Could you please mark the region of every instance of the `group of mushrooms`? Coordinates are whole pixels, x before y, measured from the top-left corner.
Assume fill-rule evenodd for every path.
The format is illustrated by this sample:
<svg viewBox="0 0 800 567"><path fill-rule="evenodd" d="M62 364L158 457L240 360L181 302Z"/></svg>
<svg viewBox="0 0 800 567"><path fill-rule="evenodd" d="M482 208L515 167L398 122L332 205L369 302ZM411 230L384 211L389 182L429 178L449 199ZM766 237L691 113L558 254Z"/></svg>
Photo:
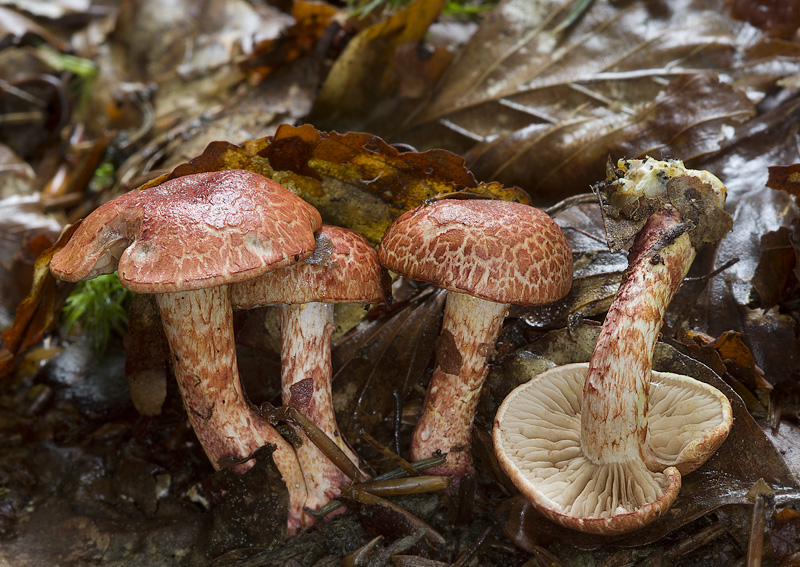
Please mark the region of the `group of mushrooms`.
<svg viewBox="0 0 800 567"><path fill-rule="evenodd" d="M88 216L52 260L51 271L59 279L73 282L116 271L126 289L155 296L171 351L173 368L190 422L213 466L233 457L240 473L252 466L249 456L268 443L289 493L288 534L293 534L314 523L309 513L336 497L348 477L310 441L293 447L249 403L240 385L234 340L233 311L280 303L282 402L312 420L358 468L358 458L339 433L331 399L331 344L334 302L376 303L390 300L386 270L448 290L435 367L411 442L412 461L446 453L446 463L433 472L459 479L472 469L471 432L480 392L509 304L543 305L566 296L572 281L572 252L558 225L542 211L524 204L494 200L440 199L405 212L388 228L377 252L363 236L344 228L323 225L319 211L279 184L249 170L229 170L184 176L110 200ZM499 464L527 498L547 517L567 527L598 533L620 533L635 529L657 518L677 497L681 477L701 465L723 442L732 424L730 404L722 393L689 377L651 372L652 353L666 308L693 260L704 215L689 219L664 199L646 220L631 249L629 269L607 316L590 363L558 366L521 385L506 398L496 415L493 436ZM649 159L620 162L621 175L607 185L617 200L631 201L665 192L687 176L699 180L699 201L723 207L725 186L709 173L685 169L679 161L659 162Z"/></svg>

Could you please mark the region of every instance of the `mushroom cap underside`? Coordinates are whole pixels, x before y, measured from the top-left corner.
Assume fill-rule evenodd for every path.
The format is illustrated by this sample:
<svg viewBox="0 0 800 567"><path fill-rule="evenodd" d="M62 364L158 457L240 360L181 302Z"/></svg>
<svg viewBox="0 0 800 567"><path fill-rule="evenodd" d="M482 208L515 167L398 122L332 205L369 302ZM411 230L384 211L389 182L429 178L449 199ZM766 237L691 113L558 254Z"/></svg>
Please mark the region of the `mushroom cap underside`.
<svg viewBox="0 0 800 567"><path fill-rule="evenodd" d="M378 260L377 252L363 236L347 228L325 225L317 233L315 252L306 260L236 284L231 287L232 302L235 308L251 308L273 303L300 304L314 302L336 303L343 302L358 302L369 303L385 301L389 290L386 278L386 272Z"/></svg>
<svg viewBox="0 0 800 567"><path fill-rule="evenodd" d="M581 446L581 406L588 363L576 363L550 369L515 389L504 401L497 412L493 434L496 452L502 468L520 490L545 516L566 527L601 534L625 533L639 528L654 520L668 508L677 496L680 486L680 468L688 472L703 463L722 444L731 426L729 401L713 387L688 377L670 373L653 372L650 388L649 439L653 451L665 465L662 472L653 472L640 460L623 463L595 464L584 456Z"/></svg>
<svg viewBox="0 0 800 567"><path fill-rule="evenodd" d="M189 175L170 180L152 188L127 193L102 205L87 217L64 248L54 255L50 268L55 277L68 281L76 281L119 270L120 281L130 290L140 293L161 293L199 289L251 278L273 269L291 264L309 256L314 250L314 232L321 226L321 217L316 209L279 184L256 173L243 170L227 170Z"/></svg>
<svg viewBox="0 0 800 567"><path fill-rule="evenodd" d="M382 239L379 257L384 266L408 278L432 283L447 290L465 293L491 301L528 305L541 305L560 299L568 293L572 279L572 258L570 248L560 228L547 214L531 206L507 201L446 199L405 212L391 225Z"/></svg>

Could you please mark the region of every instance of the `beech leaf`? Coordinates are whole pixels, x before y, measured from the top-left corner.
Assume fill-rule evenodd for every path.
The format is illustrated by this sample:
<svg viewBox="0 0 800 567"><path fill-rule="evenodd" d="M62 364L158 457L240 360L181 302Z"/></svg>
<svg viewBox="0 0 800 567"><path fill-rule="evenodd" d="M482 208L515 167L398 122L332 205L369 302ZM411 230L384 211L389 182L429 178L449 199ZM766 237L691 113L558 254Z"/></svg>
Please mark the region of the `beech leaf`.
<svg viewBox="0 0 800 567"><path fill-rule="evenodd" d="M499 4L452 63L431 95L410 114L397 113L372 131L424 148L444 147L465 156L469 166L479 177L524 187L537 202L552 202L568 194L586 191L608 156L636 158L651 152L656 157L678 157L687 161L718 150L726 129L755 115L754 100L759 100L776 79L800 71L800 44L764 37L700 0L679 0L667 3L597 0L570 26L563 27L571 2L507 0ZM763 65L764 60L775 61L774 66ZM325 125L323 116L316 123Z"/></svg>

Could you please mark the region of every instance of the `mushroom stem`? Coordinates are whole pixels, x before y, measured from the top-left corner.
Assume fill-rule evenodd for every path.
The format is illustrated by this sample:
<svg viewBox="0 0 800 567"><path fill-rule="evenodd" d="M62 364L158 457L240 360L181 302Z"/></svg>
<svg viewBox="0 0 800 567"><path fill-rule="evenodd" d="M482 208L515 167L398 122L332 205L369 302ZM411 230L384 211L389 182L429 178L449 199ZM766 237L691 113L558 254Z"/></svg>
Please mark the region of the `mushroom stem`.
<svg viewBox="0 0 800 567"><path fill-rule="evenodd" d="M653 352L666 309L686 274L696 254L679 214L673 207L666 207L651 216L636 238L629 255L629 269L610 308L591 359L584 387L583 408L581 416L581 441L584 454L596 464L639 460L646 445L648 401Z"/></svg>
<svg viewBox="0 0 800 567"><path fill-rule="evenodd" d="M303 304L282 304L280 313L281 343L282 395L284 405L294 407L330 437L353 463L358 463L358 458L340 434L335 418L331 393L332 366L330 341L334 328L334 305L329 303L314 302ZM328 459L322 451L303 434L298 432L304 442L296 451L301 468L305 473L308 496L306 506L313 511L339 495L341 484L349 481L347 475Z"/></svg>
<svg viewBox="0 0 800 567"><path fill-rule="evenodd" d="M419 460L432 456L437 450L447 454L446 463L433 469L430 474L452 474L456 481L465 474L473 470L470 445L473 422L482 386L488 373L488 359L493 350L508 308L508 304L489 301L463 293L448 291L441 332L436 349L437 363L425 399L422 414L415 428L411 445L411 460Z"/></svg>
<svg viewBox="0 0 800 567"><path fill-rule="evenodd" d="M291 536L310 522L303 509L306 501L306 489L301 470L293 448L269 425L247 401L240 385L235 349L232 310L228 285L196 290L155 295L171 351L174 371L191 424L204 450L217 470L222 457L246 458L263 445L270 444L276 447L272 457L287 487L289 494L288 531ZM235 466L238 472L244 472L252 466L252 461Z"/></svg>

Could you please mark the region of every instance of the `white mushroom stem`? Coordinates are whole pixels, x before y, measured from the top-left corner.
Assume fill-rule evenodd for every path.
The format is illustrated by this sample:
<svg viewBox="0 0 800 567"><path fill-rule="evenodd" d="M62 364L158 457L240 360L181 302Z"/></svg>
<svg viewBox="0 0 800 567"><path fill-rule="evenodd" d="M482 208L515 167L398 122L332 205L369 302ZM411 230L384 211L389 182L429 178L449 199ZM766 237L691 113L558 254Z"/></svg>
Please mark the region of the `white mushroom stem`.
<svg viewBox="0 0 800 567"><path fill-rule="evenodd" d="M270 444L276 447L272 457L289 491L288 531L291 536L310 522L304 511L307 494L302 472L293 448L258 413L247 401L240 384L235 349L231 302L228 285L198 290L159 294L156 298L171 351L174 370L186 410L197 437L215 468L219 468L219 460L225 457L246 458L263 445ZM238 472L244 472L252 466L252 461L235 466Z"/></svg>
<svg viewBox="0 0 800 567"><path fill-rule="evenodd" d="M493 350L508 308L508 304L492 302L462 293L448 291L444 313L442 328L437 349L437 363L425 399L422 413L414 432L411 445L411 460L421 460L430 456L437 451L448 454L446 463L434 470L431 474L450 474L456 481L464 474L473 470L470 445L473 422L482 386L488 373L488 359Z"/></svg>
<svg viewBox="0 0 800 567"><path fill-rule="evenodd" d="M591 360L584 388L581 422L581 442L584 454L596 464L635 461L650 453L647 449L647 424L648 402L653 352L666 309L686 274L695 256L695 251L675 209L667 207L649 218L645 226L638 234L629 255L629 269L609 310Z"/></svg>
<svg viewBox="0 0 800 567"><path fill-rule="evenodd" d="M331 337L334 330L334 305L329 303L311 302L313 303L281 305L280 317L281 337L282 396L284 405L294 407L330 437L352 462L357 466L358 458L341 436L335 417L331 393L332 366L331 357ZM296 451L306 483L308 494L306 506L314 511L339 495L341 484L348 482L348 477L313 443L302 433L298 431L304 443Z"/></svg>

